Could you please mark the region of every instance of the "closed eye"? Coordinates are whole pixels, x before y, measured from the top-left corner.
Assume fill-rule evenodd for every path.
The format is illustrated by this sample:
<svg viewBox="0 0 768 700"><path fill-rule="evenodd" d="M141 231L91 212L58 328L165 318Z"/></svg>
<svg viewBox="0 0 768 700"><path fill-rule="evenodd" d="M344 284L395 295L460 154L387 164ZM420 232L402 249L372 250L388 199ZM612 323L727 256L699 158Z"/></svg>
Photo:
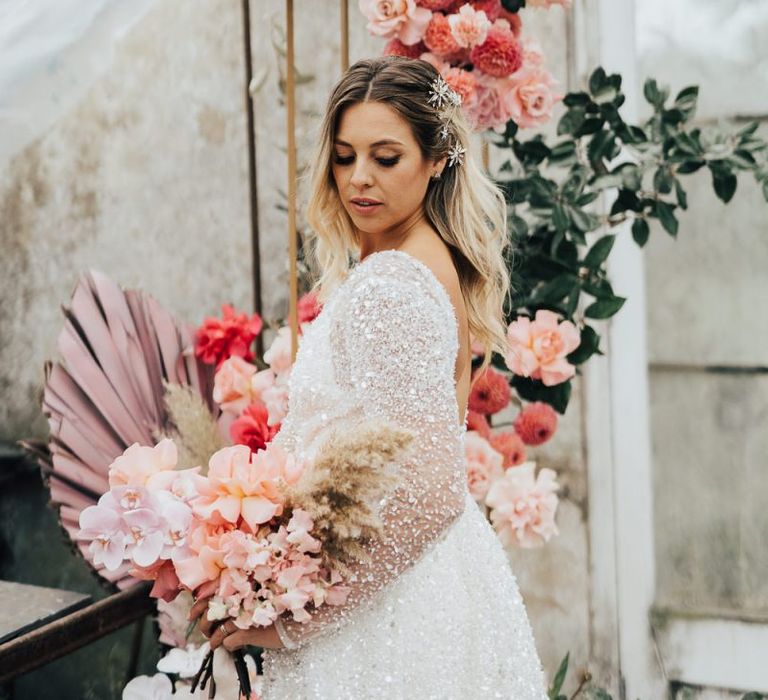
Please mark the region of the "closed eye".
<svg viewBox="0 0 768 700"><path fill-rule="evenodd" d="M398 163L400 159L400 156L393 156L395 157L383 158L385 157L376 158L377 162L384 167L392 167ZM350 165L354 160L354 156L348 156L344 157L338 156L334 156L334 162L339 165Z"/></svg>

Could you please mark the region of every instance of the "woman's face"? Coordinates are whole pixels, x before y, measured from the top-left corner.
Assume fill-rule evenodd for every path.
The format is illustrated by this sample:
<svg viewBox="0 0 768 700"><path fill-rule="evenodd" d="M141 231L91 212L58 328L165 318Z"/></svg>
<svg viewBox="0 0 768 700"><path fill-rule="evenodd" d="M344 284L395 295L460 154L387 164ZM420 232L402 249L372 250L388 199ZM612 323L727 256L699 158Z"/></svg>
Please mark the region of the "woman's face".
<svg viewBox="0 0 768 700"><path fill-rule="evenodd" d="M332 173L342 202L354 225L359 231L371 234L387 232L404 223L420 216L430 177L441 169L439 164L424 158L408 123L393 109L382 103L370 102L351 105L342 114L333 147L332 160Z"/></svg>

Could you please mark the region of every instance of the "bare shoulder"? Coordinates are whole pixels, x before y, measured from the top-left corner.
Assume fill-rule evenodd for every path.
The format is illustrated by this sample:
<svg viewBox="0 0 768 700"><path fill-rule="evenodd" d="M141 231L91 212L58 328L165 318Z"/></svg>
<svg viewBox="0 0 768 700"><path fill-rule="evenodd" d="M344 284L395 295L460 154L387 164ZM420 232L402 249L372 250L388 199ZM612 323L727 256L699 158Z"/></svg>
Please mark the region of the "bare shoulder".
<svg viewBox="0 0 768 700"><path fill-rule="evenodd" d="M400 249L417 259L429 268L437 279L449 293L454 305L463 305L463 301L458 274L454 265L453 260L447 245L439 239L427 239L416 242Z"/></svg>

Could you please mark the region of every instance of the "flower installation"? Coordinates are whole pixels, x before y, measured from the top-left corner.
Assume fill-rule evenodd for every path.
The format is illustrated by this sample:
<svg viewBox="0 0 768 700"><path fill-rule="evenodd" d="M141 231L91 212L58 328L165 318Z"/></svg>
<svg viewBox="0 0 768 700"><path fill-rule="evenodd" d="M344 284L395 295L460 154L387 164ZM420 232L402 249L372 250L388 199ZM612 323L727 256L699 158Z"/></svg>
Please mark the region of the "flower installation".
<svg viewBox="0 0 768 700"><path fill-rule="evenodd" d="M369 33L389 40L384 49L384 55L399 55L427 61L437 69L445 80L462 98L462 107L470 125L476 131L493 130L503 134L510 119L520 128L530 128L544 124L551 118L554 105L564 96L557 91L557 82L544 65L544 57L540 46L534 39L525 36L519 9L527 3L493 0L359 0L359 9L366 18ZM554 5L570 6L569 0L529 0L528 6L548 8Z"/></svg>

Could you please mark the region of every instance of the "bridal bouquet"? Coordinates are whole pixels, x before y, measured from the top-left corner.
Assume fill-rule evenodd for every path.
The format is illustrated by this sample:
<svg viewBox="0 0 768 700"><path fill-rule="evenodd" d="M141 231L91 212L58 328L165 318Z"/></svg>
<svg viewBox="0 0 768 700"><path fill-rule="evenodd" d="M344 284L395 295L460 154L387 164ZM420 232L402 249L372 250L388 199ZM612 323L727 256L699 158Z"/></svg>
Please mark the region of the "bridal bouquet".
<svg viewBox="0 0 768 700"><path fill-rule="evenodd" d="M179 469L177 445L168 437L154 446L131 445L109 468L109 491L80 513L80 538L87 541L94 561L113 571L128 563L133 577L155 580L151 595L171 602L183 589L198 597L209 597L207 619L224 622L231 619L239 629L271 625L279 615L288 611L296 621L305 622L323 605L343 605L350 590L342 582L346 563L359 557L361 541L376 537L381 527L376 504L395 482L391 459L409 444L412 434L399 428L363 426L352 435L331 437L310 465L274 444L254 453L247 445L230 445L214 453L206 467ZM243 655L234 653L241 693L250 698L250 683ZM207 654L192 685L204 687L212 672L213 651Z"/></svg>

